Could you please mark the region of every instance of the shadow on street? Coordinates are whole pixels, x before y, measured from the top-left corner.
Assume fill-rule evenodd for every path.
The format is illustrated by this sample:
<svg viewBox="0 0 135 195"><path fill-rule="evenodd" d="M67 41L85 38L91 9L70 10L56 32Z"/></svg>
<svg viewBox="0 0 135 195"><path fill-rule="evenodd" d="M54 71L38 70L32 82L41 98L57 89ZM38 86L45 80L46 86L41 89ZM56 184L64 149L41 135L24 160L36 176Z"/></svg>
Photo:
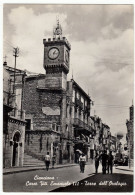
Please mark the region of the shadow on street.
<svg viewBox="0 0 135 195"><path fill-rule="evenodd" d="M132 192L133 190L133 175L125 174L127 175L123 174L116 173L110 174L104 174L98 173L98 174L91 176L87 177L87 178L77 182L78 183L73 183L72 185L65 187L61 187L54 190L50 192Z"/></svg>

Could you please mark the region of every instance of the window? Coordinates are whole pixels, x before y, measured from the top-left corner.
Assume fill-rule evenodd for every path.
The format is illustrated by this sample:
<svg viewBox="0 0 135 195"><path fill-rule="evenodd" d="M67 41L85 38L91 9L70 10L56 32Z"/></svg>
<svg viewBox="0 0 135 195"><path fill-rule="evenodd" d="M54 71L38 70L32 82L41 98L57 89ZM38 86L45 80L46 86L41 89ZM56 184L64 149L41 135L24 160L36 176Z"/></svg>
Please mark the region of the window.
<svg viewBox="0 0 135 195"><path fill-rule="evenodd" d="M52 126L53 131L56 131L56 123L53 123Z"/></svg>
<svg viewBox="0 0 135 195"><path fill-rule="evenodd" d="M26 130L31 130L31 119L25 119L26 121Z"/></svg>
<svg viewBox="0 0 135 195"><path fill-rule="evenodd" d="M75 99L75 90L73 88L73 93L72 100L74 103Z"/></svg>
<svg viewBox="0 0 135 195"><path fill-rule="evenodd" d="M84 103L84 99L81 95L81 102Z"/></svg>
<svg viewBox="0 0 135 195"><path fill-rule="evenodd" d="M69 105L67 103L66 108L66 118L68 118L69 109Z"/></svg>
<svg viewBox="0 0 135 195"><path fill-rule="evenodd" d="M66 125L66 130L68 133L68 125Z"/></svg>
<svg viewBox="0 0 135 195"><path fill-rule="evenodd" d="M79 93L77 91L76 96L78 100L79 98Z"/></svg>

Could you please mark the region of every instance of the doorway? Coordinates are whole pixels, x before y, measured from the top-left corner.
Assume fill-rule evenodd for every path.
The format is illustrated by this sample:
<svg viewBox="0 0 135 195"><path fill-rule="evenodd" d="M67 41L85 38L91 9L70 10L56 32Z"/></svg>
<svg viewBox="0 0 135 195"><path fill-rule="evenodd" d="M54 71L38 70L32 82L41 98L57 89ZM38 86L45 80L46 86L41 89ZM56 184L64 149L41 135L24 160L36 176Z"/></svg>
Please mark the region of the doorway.
<svg viewBox="0 0 135 195"><path fill-rule="evenodd" d="M21 136L19 132L17 132L14 134L13 141L13 149L12 162L12 166L19 166L19 143Z"/></svg>

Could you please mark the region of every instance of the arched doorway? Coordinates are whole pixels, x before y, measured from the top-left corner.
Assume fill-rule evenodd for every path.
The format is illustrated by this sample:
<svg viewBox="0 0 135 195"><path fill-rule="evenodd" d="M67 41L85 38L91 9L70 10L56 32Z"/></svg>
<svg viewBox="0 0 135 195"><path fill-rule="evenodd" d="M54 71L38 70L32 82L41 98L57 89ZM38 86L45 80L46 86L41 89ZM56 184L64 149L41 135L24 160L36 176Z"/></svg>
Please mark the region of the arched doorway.
<svg viewBox="0 0 135 195"><path fill-rule="evenodd" d="M13 151L12 162L12 166L16 166L20 163L18 162L19 160L19 143L21 136L19 132L17 132L14 134L13 141Z"/></svg>

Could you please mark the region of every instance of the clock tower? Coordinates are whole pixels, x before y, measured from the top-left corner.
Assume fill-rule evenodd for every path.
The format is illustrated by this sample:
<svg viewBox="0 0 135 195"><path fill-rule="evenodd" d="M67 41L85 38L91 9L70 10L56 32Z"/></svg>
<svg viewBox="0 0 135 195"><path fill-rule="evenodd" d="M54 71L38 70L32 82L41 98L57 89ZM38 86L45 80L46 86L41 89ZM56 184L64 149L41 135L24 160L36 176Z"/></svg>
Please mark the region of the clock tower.
<svg viewBox="0 0 135 195"><path fill-rule="evenodd" d="M44 67L46 71L46 83L47 87L48 85L53 88L59 88L66 89L67 77L68 71L69 73L70 55L70 51L71 47L69 43L65 37L62 37L62 29L60 23L59 25L59 21L57 21L57 25L54 29L53 34L53 38L51 39L50 37L48 40L44 39L43 41L44 47Z"/></svg>

